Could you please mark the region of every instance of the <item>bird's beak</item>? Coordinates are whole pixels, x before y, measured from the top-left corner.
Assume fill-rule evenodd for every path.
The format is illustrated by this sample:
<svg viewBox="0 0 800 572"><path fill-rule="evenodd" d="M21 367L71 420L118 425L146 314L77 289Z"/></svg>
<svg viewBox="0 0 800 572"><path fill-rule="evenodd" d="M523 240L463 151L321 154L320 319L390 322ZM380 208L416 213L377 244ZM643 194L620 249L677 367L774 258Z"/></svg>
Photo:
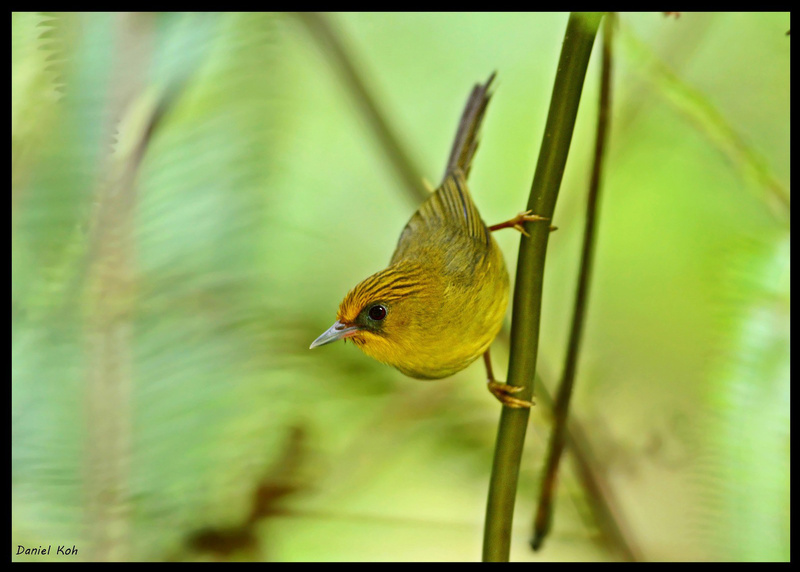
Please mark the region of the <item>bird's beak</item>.
<svg viewBox="0 0 800 572"><path fill-rule="evenodd" d="M356 326L347 326L339 321L336 321L332 326L311 343L309 350L344 338L350 337L360 330L360 328Z"/></svg>

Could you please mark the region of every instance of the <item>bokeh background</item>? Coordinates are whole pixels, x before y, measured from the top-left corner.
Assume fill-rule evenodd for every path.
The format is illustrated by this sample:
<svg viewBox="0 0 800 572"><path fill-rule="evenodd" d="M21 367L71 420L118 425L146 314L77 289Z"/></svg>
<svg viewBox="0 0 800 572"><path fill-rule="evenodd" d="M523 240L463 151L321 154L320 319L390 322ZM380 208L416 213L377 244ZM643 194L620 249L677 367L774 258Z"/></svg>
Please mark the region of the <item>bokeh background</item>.
<svg viewBox="0 0 800 572"><path fill-rule="evenodd" d="M482 529L499 405L486 390L481 362L437 383L412 380L341 343L310 351L307 345L333 321L339 301L352 285L386 265L403 226L418 204L397 174L335 64L302 16L278 14L18 14L12 16L12 554L15 560L478 560L481 553ZM572 412L607 497L599 500L584 489L568 450L562 467L553 534L538 554L527 546L551 417L541 398L532 413L523 461L512 539L513 560L616 560L622 556L597 513L598 500L613 508L617 525L641 559L788 560L790 519L789 295L789 14L620 14L615 46L614 99L593 284ZM325 17L423 178L438 183L470 87L499 71L470 180L474 198L488 224L507 219L526 205L568 14L330 14ZM561 370L574 293L596 116L599 58L594 50L547 256L539 371L551 392ZM507 230L497 235L513 275L519 236ZM170 101L152 133L145 132L157 101ZM495 368L505 373L506 345L496 342ZM53 547L50 555L16 555L19 547ZM79 549L71 558L54 554L59 544Z"/></svg>

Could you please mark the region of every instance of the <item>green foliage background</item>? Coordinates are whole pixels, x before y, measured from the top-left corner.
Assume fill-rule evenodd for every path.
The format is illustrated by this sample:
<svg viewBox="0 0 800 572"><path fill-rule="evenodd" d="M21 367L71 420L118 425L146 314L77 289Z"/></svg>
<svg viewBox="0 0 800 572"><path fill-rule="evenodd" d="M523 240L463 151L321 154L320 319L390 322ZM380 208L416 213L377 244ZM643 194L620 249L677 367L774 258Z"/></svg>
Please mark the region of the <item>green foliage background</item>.
<svg viewBox="0 0 800 572"><path fill-rule="evenodd" d="M16 14L12 18L12 546L77 545L77 559L92 559L101 523L87 515L87 500L98 493L87 460L98 447L97 414L87 413L95 338L97 244L113 234L133 246L122 262L135 287L119 303L130 394L107 404L102 415L123 419L116 454L122 461L114 555L130 559L349 560L477 560L499 406L485 390L481 363L447 380L427 384L409 379L342 343L309 352L308 344L333 321L338 303L352 285L385 265L414 205L340 80L298 17L278 14ZM593 286L572 414L587 434L599 473L614 491L624 529L647 559L789 560L789 213L789 43L789 14L683 14L676 19L657 14L620 14L612 122ZM498 80L471 177L472 191L487 223L505 220L525 206L567 16L563 14L331 14L372 92L429 182L438 182L464 100L471 86L498 69ZM551 390L560 370L573 298L596 109L598 58L592 61L548 252L539 370ZM593 560L614 558L566 455L553 534L542 552L533 554L526 543L551 418L542 404L535 408L522 466L511 559ZM131 227L93 235L99 206L158 94L177 82L183 89L149 142L137 180ZM518 237L511 231L498 236L509 266L515 261ZM495 366L504 372L505 347L496 343Z"/></svg>

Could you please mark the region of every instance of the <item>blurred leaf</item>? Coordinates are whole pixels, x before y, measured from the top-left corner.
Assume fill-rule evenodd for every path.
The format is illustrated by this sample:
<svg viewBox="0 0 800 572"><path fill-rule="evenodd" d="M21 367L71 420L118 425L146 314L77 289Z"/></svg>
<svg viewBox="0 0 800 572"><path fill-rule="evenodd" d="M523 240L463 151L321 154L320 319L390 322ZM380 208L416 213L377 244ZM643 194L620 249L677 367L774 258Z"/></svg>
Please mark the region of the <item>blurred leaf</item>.
<svg viewBox="0 0 800 572"><path fill-rule="evenodd" d="M784 561L790 558L790 424L790 361L789 236L781 234L744 240L732 246L729 255L724 258L720 275L721 309L719 351L710 375L705 402L704 420L706 453L700 465L699 480L703 490L700 509L702 533L715 549L710 556L715 559L757 561Z"/></svg>

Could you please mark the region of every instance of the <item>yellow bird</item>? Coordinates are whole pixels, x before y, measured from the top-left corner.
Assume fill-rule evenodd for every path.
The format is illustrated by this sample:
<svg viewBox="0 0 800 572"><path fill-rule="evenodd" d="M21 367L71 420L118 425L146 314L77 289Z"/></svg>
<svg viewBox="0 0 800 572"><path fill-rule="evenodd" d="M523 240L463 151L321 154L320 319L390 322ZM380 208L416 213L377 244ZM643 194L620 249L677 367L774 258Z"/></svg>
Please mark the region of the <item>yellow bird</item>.
<svg viewBox="0 0 800 572"><path fill-rule="evenodd" d="M335 323L311 344L311 348L348 338L365 353L413 378L438 379L454 375L484 354L488 373L488 388L499 400L510 407L529 407L532 403L511 396L521 389L497 382L491 372L488 350L502 325L509 298L509 279L502 254L490 231L513 226L524 233L522 222L547 219L524 212L507 222L488 227L484 224L468 190L466 180L477 145L477 134L490 97L488 90L495 73L484 84L475 86L462 116L443 181L411 218L401 234L389 266L358 283L341 302Z"/></svg>

